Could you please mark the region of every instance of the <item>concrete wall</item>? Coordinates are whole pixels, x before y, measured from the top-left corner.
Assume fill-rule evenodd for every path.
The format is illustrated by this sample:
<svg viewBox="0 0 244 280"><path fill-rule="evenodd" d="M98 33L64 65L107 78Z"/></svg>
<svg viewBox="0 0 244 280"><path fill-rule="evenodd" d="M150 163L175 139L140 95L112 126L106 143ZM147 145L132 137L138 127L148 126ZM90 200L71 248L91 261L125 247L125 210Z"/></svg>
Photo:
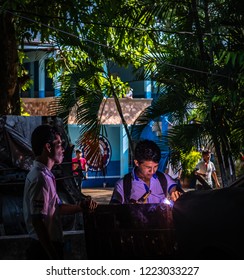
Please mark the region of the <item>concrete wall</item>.
<svg viewBox="0 0 244 280"><path fill-rule="evenodd" d="M52 116L56 115L56 111L52 109L54 105L58 100L58 98L52 97L46 98L22 98L23 103L23 107L26 112L33 116L48 116L52 115ZM128 124L133 124L136 119L143 110L147 107L151 105L152 99L148 99L142 98L138 99L136 98L132 99L128 98L120 98L120 102L123 114L125 119ZM121 119L119 115L113 98L109 98L104 100L101 107L104 105L102 118L101 120L102 124L109 124L114 125L122 123ZM74 107L70 114L69 119L69 124L75 124L76 122L75 118L76 110Z"/></svg>

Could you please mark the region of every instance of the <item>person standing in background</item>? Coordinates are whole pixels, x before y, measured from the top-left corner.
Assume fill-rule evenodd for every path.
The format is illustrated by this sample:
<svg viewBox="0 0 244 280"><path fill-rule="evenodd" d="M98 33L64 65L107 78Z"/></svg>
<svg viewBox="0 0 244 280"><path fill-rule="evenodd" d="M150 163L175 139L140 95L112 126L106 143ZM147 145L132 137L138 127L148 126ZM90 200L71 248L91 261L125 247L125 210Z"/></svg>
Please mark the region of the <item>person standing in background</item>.
<svg viewBox="0 0 244 280"><path fill-rule="evenodd" d="M72 169L73 173L77 186L81 191L82 188L82 182L83 180L88 178L88 167L86 159L82 156L82 152L78 149L76 151L76 157L72 158Z"/></svg>
<svg viewBox="0 0 244 280"><path fill-rule="evenodd" d="M213 188L213 183L212 178L213 178L216 188L220 188L220 184L216 173L216 169L214 163L210 160L211 152L208 150L203 150L202 153L202 159L196 166L195 171L194 173L197 178L196 187L198 189L209 189Z"/></svg>

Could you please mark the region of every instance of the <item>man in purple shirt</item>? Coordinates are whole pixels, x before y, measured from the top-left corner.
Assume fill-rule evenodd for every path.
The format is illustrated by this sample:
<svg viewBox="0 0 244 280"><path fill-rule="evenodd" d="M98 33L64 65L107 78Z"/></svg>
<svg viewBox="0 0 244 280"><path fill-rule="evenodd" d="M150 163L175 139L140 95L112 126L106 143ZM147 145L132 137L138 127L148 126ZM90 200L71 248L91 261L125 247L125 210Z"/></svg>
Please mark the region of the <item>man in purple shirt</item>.
<svg viewBox="0 0 244 280"><path fill-rule="evenodd" d="M166 174L157 172L158 167L161 156L161 152L160 149L156 143L150 140L142 140L136 145L135 152L134 162L135 166L131 173L131 188L128 193L127 186L124 186L124 182L123 178L117 181L114 189L110 203L125 204L128 200L130 204L131 203L162 203L168 194L172 201L176 201L182 193L177 189L177 184L171 177ZM163 187L160 181L159 176L164 176L164 182L165 186ZM129 195L129 198L124 196Z"/></svg>

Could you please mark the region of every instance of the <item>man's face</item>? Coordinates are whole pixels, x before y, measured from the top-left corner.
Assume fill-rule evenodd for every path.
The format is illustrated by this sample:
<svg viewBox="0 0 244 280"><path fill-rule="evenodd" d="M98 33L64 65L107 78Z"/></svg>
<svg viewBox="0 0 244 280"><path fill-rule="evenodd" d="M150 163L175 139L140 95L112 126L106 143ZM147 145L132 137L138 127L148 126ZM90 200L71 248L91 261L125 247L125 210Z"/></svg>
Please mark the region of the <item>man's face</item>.
<svg viewBox="0 0 244 280"><path fill-rule="evenodd" d="M81 158L81 154L82 153L78 152L76 154L77 159L80 159Z"/></svg>
<svg viewBox="0 0 244 280"><path fill-rule="evenodd" d="M146 179L151 179L151 177L156 173L159 164L155 162L151 161L138 162L137 160L134 160L135 165L139 168L137 169L139 177L142 177Z"/></svg>
<svg viewBox="0 0 244 280"><path fill-rule="evenodd" d="M58 135L56 135L56 139L53 141L52 150L52 157L55 162L55 164L59 164L62 163L64 156L64 152L63 143L60 136Z"/></svg>
<svg viewBox="0 0 244 280"><path fill-rule="evenodd" d="M210 160L210 153L206 153L208 154L203 154L203 159L206 163L207 162Z"/></svg>

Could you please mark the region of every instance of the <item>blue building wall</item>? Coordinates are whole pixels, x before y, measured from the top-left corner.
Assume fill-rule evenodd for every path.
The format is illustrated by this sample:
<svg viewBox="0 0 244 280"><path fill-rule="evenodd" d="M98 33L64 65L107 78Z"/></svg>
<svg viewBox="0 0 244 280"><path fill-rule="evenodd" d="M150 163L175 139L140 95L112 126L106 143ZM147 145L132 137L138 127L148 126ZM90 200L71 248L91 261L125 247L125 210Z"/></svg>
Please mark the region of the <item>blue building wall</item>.
<svg viewBox="0 0 244 280"><path fill-rule="evenodd" d="M88 175L88 180L83 181L83 187L101 187L105 182L107 186L112 187L119 178L123 177L124 174L128 172L128 158L129 154L128 149L128 142L127 137L123 128L122 125L106 125L105 127L106 131L106 135L104 135L108 141L110 145L111 149L111 157L104 174L100 171L93 171L89 170ZM76 145L78 139L80 135L80 131L82 127L75 124L68 125L68 130L71 141L75 146L74 152L73 156L75 156L75 149L80 148Z"/></svg>
<svg viewBox="0 0 244 280"><path fill-rule="evenodd" d="M168 161L169 155L169 149L168 144L165 140L161 140L153 130L154 121L151 121L144 129L141 134L140 139L148 139L153 141L157 143L161 150L161 158L158 169L159 171L164 172ZM162 135L166 136L168 131L168 127L167 116L161 116L160 120L161 124L161 128Z"/></svg>

